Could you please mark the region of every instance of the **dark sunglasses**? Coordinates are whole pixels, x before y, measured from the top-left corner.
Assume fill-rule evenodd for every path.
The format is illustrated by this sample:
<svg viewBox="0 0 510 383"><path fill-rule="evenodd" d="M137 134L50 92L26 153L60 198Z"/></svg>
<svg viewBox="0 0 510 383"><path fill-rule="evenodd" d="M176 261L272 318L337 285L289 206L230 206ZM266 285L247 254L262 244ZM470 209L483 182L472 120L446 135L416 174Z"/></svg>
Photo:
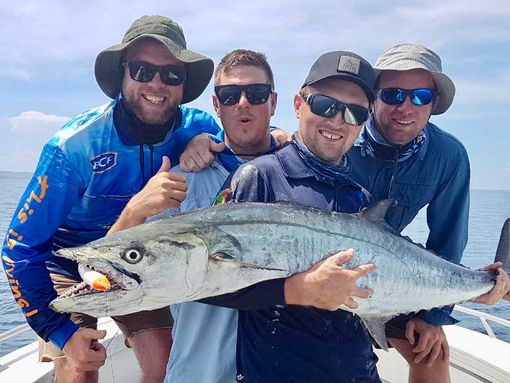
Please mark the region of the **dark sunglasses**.
<svg viewBox="0 0 510 383"><path fill-rule="evenodd" d="M338 112L342 112L342 117L345 123L351 125L361 125L368 119L369 113L369 109L365 107L355 104L347 104L340 102L333 98L319 94L305 94L307 95L302 95L303 99L308 103L312 112L317 115L327 118L333 118Z"/></svg>
<svg viewBox="0 0 510 383"><path fill-rule="evenodd" d="M436 93L435 91L430 89L424 88L414 89L408 90L400 88L385 88L377 91L376 93L379 98L385 103L391 105L400 105L404 103L407 96L409 96L412 104L419 106L426 105L432 102Z"/></svg>
<svg viewBox="0 0 510 383"><path fill-rule="evenodd" d="M215 86L214 90L219 102L223 105L230 106L237 104L241 97L243 91L250 104L255 105L260 105L266 103L272 93L272 84L249 84L247 85L225 85Z"/></svg>
<svg viewBox="0 0 510 383"><path fill-rule="evenodd" d="M130 76L134 81L143 82L148 82L152 81L155 75L159 72L161 80L165 85L174 86L180 85L184 82L186 75L185 67L170 65L159 66L141 61L129 61L122 64L123 67L129 69Z"/></svg>

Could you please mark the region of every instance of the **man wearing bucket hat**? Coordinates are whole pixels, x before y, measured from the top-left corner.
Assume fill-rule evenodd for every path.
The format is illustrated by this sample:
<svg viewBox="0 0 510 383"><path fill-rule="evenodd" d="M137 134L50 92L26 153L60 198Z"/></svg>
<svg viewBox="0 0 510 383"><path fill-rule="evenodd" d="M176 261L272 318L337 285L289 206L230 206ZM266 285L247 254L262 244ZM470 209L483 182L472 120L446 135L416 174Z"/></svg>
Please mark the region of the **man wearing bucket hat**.
<svg viewBox="0 0 510 383"><path fill-rule="evenodd" d="M376 367L377 358L373 352L370 339L359 318L343 310L336 310L343 304L355 308L354 298L368 298L370 290L356 287L356 280L374 270L374 264L361 265L353 270L342 269L342 265L354 256L353 250L339 252L305 272L287 278L263 282L235 293L206 299L208 303L239 309L237 339L237 382L345 382L349 381L380 382ZM294 98L295 113L300 122L299 129L290 143L274 154L263 156L242 165L235 173L226 194L236 202L291 202L331 211L358 212L367 202L365 191L348 178L345 153L350 149L368 116L370 107L375 97L373 90L375 75L372 66L361 57L351 52L336 51L323 54L316 60L298 94Z"/></svg>
<svg viewBox="0 0 510 383"><path fill-rule="evenodd" d="M393 198L396 205L386 213L386 221L399 233L415 218L421 208L427 206L427 223L430 231L426 245L428 249L453 262L459 262L467 242L468 226L470 168L466 150L459 140L430 122L431 115L438 115L447 111L454 99L455 87L451 79L442 72L441 59L435 52L423 46L415 44L398 44L383 50L374 67L377 76L376 93L373 116L364 127L358 140L348 154L353 178L370 192L374 200ZM449 316L452 308L443 308L397 318L387 324L386 332L392 345L406 358L410 366L410 382L449 382L449 353L447 341L441 326L457 322ZM499 274L497 288L477 299L479 303L493 303L508 292L508 276L502 269ZM487 266L497 270L498 264Z"/></svg>
<svg viewBox="0 0 510 383"><path fill-rule="evenodd" d="M54 360L58 382L97 382L97 370L105 362L106 349L96 341L105 337L105 331L95 331L96 319L79 314L65 315L49 310L49 302L65 289L81 281L77 265L73 262L54 256L53 250L80 245L105 235L132 196L139 192L149 182L164 190L165 198L152 208L154 214L164 209L178 207L187 192L184 176L168 172L171 163L175 164L190 138L201 132L218 134L219 128L211 116L201 111L181 105L197 98L207 86L213 71L213 60L187 49L181 26L168 18L159 16L145 16L132 23L121 43L105 50L97 56L95 70L96 80L103 91L113 99L110 103L83 113L66 124L45 146L35 173L23 196L10 225L2 251L4 269L13 284L13 293L29 324L46 343L41 343L41 360ZM144 382L159 382L163 380L171 343L172 319L167 308L114 318L124 332L140 363Z"/></svg>

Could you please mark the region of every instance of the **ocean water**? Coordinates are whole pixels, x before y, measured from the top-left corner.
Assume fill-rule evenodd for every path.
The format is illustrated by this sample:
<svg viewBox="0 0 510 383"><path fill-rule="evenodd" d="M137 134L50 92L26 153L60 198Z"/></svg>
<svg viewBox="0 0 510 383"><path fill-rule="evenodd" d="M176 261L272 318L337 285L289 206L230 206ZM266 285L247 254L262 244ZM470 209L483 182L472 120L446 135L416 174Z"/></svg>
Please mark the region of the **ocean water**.
<svg viewBox="0 0 510 383"><path fill-rule="evenodd" d="M29 181L31 174L26 173L0 172L0 232L2 236L2 245L9 224L19 201L20 197ZM6 277L1 266L2 272L0 276L0 334L10 329L25 323L26 322L14 300ZM0 343L0 355L3 355L11 351L36 339L36 334L31 331L22 335L10 339L8 342Z"/></svg>
<svg viewBox="0 0 510 383"><path fill-rule="evenodd" d="M510 216L510 191L499 191L473 190L471 196L469 241L462 262L466 266L477 268L487 265L493 260L502 224L506 218ZM29 180L31 174L25 173L0 172L0 231L4 236L19 199ZM0 277L0 334L19 325L26 323L12 296L4 273ZM428 234L425 218L425 214L423 210L403 234L408 235L416 242L424 243ZM465 306L496 315L510 321L510 302L503 301L493 306L488 306L466 303ZM8 342L0 344L0 355L3 355L15 349L36 339L34 332L30 334L16 337ZM455 312L454 316L461 321L460 325L483 332L483 328L478 319ZM493 328L499 338L510 342L510 329L500 327L494 323Z"/></svg>

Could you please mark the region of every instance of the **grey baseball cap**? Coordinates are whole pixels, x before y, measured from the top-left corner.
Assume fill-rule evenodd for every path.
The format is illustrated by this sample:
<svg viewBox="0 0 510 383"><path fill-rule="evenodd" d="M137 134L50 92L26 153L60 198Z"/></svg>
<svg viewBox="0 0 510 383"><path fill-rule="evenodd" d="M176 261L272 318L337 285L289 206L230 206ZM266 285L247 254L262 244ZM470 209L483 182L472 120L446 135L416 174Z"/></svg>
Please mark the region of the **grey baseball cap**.
<svg viewBox="0 0 510 383"><path fill-rule="evenodd" d="M433 51L421 45L417 44L406 43L392 46L384 50L380 55L374 67L376 75L379 76L382 71L389 70L404 71L414 69L424 69L432 74L439 97L431 113L435 115L444 113L452 104L455 94L455 86L453 82L442 70L442 65L440 57Z"/></svg>
<svg viewBox="0 0 510 383"><path fill-rule="evenodd" d="M176 22L169 18L162 16L142 16L133 23L124 36L122 42L106 49L97 55L95 66L95 74L97 82L105 94L111 98L115 98L121 90L124 70L121 61L124 51L135 42L144 38L152 38L163 44L171 54L181 61L185 63L187 72L184 86L182 104L187 103L197 98L204 91L212 76L214 65L213 61L209 58L187 49L183 30Z"/></svg>
<svg viewBox="0 0 510 383"><path fill-rule="evenodd" d="M336 78L354 83L361 87L365 93L371 104L375 99L374 87L376 76L374 71L370 63L360 56L354 53L347 51L331 51L323 54L314 62L306 79L301 88L310 85L327 78Z"/></svg>

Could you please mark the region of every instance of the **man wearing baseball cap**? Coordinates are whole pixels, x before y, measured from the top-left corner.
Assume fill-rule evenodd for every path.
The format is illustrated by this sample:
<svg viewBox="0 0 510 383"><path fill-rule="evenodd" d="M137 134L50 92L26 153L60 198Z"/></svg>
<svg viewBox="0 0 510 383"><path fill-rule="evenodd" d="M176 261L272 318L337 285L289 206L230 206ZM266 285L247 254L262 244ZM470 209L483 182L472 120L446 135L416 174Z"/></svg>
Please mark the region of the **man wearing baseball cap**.
<svg viewBox="0 0 510 383"><path fill-rule="evenodd" d="M237 382L345 382L349 381L380 382L376 368L377 358L373 352L370 339L359 317L338 309L342 304L352 308L358 307L353 298L360 299L369 297L371 290L355 286L357 280L376 268L371 263L349 270L341 267L354 256L354 250L350 249L333 255L305 272L286 278L264 282L227 296L208 298L207 302L239 309L237 341ZM372 67L365 59L351 52L336 51L323 54L315 62L294 101L295 114L299 121L299 129L290 142L275 154L260 157L241 166L233 176L229 196L236 202L292 202L329 211L357 212L368 203L365 190L349 179L346 153L354 142L368 116L375 95L373 91L375 75Z"/></svg>
<svg viewBox="0 0 510 383"><path fill-rule="evenodd" d="M374 113L363 129L359 139L348 153L353 178L369 191L375 201L387 198L395 199L395 206L386 213L386 220L396 231L401 232L416 216L423 207L427 206L427 223L430 231L426 244L427 249L452 262L459 263L467 241L468 234L469 188L470 171L468 155L461 142L429 121L431 115L438 115L447 111L453 101L455 93L454 83L442 70L441 59L435 52L419 44L398 44L388 48L381 53L374 67L377 77ZM410 363L410 382L449 382L449 348L441 326L457 322L450 316L451 308L442 308L399 317L387 323L386 332L390 342ZM476 302L492 304L504 296L510 287L507 274L501 269L498 276L497 287L487 294L477 298ZM500 265L494 263L485 269L497 270Z"/></svg>
<svg viewBox="0 0 510 383"><path fill-rule="evenodd" d="M105 50L97 56L95 68L96 80L103 91L113 100L107 104L80 114L65 125L45 146L35 173L22 198L16 214L13 218L2 251L2 259L10 280L15 281L14 295L28 322L37 334L48 343L41 344L41 360L55 360L55 370L59 382L97 382L97 370L105 363L106 349L96 341L105 337L105 332L95 330L97 319L80 314L63 315L48 308L49 302L66 289L81 281L77 265L73 262L54 256L53 251L63 247L77 246L104 236L131 198L143 188L163 190L165 198L137 200L131 204L145 204L155 214L165 209L178 207L187 194L184 176L168 172L192 137L201 132L218 134L219 128L210 115L196 109L182 106L198 97L206 87L213 73L213 63L211 59L187 49L183 31L177 23L167 17L157 16L144 16L134 22L125 34L121 43ZM144 382L159 382L163 380L171 344L172 319L168 307L152 312L145 312L114 318L126 336L140 363Z"/></svg>

